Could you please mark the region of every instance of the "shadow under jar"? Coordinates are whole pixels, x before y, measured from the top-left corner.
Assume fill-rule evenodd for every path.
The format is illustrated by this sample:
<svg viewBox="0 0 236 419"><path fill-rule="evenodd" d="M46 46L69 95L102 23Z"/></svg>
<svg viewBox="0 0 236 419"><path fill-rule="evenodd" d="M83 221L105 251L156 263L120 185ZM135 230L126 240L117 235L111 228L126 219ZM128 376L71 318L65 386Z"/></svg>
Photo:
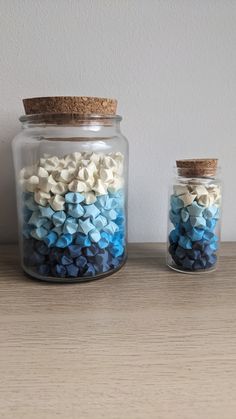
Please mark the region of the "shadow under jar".
<svg viewBox="0 0 236 419"><path fill-rule="evenodd" d="M176 174L170 190L168 226L168 238L167 265L171 268L177 271L186 273L197 274L215 270L217 264L220 239L220 226L222 191L221 182L218 177L217 159L196 159L192 160L180 160L176 162Z"/></svg>
<svg viewBox="0 0 236 419"><path fill-rule="evenodd" d="M108 275L121 268L126 259L127 223L127 182L128 144L120 129L121 116L116 115L116 101L112 99L84 97L44 97L23 100L26 114L20 118L23 130L13 140L13 151L17 190L17 197L19 232L22 266L25 272L33 277L47 281L72 282L96 279Z"/></svg>

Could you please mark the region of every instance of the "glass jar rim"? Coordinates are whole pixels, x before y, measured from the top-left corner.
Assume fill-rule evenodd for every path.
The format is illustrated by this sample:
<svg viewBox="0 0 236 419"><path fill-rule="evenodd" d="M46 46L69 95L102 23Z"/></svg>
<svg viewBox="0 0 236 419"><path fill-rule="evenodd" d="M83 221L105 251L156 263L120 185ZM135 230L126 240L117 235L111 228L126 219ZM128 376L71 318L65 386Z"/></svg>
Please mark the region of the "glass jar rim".
<svg viewBox="0 0 236 419"><path fill-rule="evenodd" d="M196 171L195 173L190 171L190 174L189 172L189 168L180 168L175 165L175 166L172 167L174 174L180 178L193 179L214 179L218 178L222 171L221 166L217 166L217 168L213 170L212 168L207 169L206 167L203 174L202 170Z"/></svg>
<svg viewBox="0 0 236 419"><path fill-rule="evenodd" d="M19 120L21 123L38 124L61 125L68 124L74 125L93 124L97 121L98 125L109 125L113 122L120 122L123 118L119 115L84 114L70 113L41 113L39 114L34 114L24 115L20 116Z"/></svg>

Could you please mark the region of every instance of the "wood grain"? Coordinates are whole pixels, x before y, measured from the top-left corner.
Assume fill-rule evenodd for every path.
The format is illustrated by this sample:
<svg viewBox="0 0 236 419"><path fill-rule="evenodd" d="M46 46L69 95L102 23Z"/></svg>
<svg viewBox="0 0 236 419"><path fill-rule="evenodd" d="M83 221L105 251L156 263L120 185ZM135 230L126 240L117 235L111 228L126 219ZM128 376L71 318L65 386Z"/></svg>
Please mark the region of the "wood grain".
<svg viewBox="0 0 236 419"><path fill-rule="evenodd" d="M17 247L4 245L0 249L0 415L1 419L90 418L127 419L196 419L235 419L236 415L236 243L224 243L218 271L200 276L182 275L166 268L164 258L165 245L147 244L131 245L127 264L122 270L112 276L92 283L57 285L34 281L23 275L18 264Z"/></svg>

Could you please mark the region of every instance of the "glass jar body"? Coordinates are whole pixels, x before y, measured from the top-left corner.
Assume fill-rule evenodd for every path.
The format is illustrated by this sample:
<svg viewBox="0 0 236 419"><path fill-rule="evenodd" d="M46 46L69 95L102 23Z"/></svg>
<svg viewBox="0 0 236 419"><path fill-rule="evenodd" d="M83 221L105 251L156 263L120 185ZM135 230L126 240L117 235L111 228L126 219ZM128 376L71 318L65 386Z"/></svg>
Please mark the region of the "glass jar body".
<svg viewBox="0 0 236 419"><path fill-rule="evenodd" d="M167 265L174 270L186 273L202 273L214 270L217 266L219 246L220 245L221 219L222 185L218 177L192 177L176 176L171 184L169 194L168 233Z"/></svg>
<svg viewBox="0 0 236 419"><path fill-rule="evenodd" d="M19 233L22 266L25 272L38 279L49 281L72 282L96 279L112 273L120 268L126 260L127 226L127 184L128 162L128 143L120 131L117 117L103 119L88 117L74 123L60 124L36 123L31 121L23 124L23 130L13 141L13 152L16 180Z"/></svg>

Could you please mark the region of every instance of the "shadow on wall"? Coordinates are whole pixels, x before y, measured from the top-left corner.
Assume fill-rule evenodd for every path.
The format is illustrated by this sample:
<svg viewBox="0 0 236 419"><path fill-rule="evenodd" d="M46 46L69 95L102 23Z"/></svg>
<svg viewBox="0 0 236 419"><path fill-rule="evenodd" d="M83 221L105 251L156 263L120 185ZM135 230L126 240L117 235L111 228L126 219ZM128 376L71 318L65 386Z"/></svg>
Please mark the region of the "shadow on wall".
<svg viewBox="0 0 236 419"><path fill-rule="evenodd" d="M12 140L20 129L19 124L17 127L17 117L11 114L2 116L0 120L1 131L0 140L0 180L1 178L0 187L0 242L8 243L17 241L17 217L15 193L15 183L13 162L11 146Z"/></svg>

